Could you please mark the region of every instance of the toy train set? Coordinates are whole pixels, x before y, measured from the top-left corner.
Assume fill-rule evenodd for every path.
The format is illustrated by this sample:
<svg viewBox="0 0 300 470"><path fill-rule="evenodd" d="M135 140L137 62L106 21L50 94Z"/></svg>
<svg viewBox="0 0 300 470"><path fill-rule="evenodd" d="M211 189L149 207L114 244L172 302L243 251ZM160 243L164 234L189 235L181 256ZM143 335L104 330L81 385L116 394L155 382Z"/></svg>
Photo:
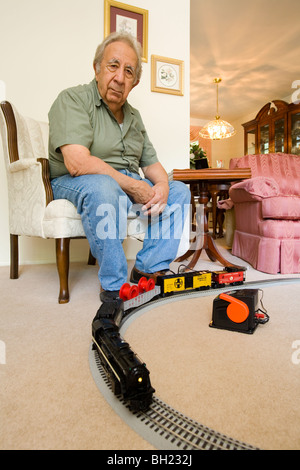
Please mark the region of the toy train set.
<svg viewBox="0 0 300 470"><path fill-rule="evenodd" d="M232 285L234 286L243 284L245 280L245 270L228 267L221 271L210 271L206 270L202 271L189 271L176 274L170 274L157 276L155 285L154 279L147 279L142 277L137 285L132 285L125 283L120 290L120 298L125 301L136 297L142 293L153 290L156 285L160 287L160 291L159 296L164 297L168 295L172 295L178 293L183 293L186 291L194 291L222 287L228 285Z"/></svg>
<svg viewBox="0 0 300 470"><path fill-rule="evenodd" d="M120 336L119 331L121 320L130 312L144 304L153 300L180 293L218 288L223 287L241 285L245 282L245 270L226 267L223 271L194 271L158 276L156 282L152 279L141 278L138 285L126 283L120 288L119 299L103 303L100 307L92 323L92 333L93 347L97 352L101 363L116 396L121 395L132 411L147 410L151 404L154 391L150 381L150 374L146 366L132 350L127 342ZM250 294L250 304L247 299L248 306L242 300L238 300L239 294L235 298L221 297L222 305L220 309L219 302L214 303L214 309L218 308L217 315L213 315L213 322L212 326L244 332L253 332L258 323L263 323L266 319L266 313L257 314L257 292L252 289ZM237 311L233 318L232 313L233 307ZM255 302L251 302L251 296L255 297Z"/></svg>

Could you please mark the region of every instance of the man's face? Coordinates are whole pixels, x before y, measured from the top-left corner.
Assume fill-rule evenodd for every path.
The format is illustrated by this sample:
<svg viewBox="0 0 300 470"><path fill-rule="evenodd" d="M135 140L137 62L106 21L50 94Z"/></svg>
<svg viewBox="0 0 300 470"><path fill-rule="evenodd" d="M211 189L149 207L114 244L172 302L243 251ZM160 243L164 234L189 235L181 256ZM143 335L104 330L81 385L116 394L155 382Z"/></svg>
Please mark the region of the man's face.
<svg viewBox="0 0 300 470"><path fill-rule="evenodd" d="M127 43L121 42L113 42L106 47L102 61L100 65L100 70L98 73L95 69L95 75L100 95L112 111L120 110L127 98L130 91L138 82L134 83L136 79L135 73L137 65L137 57L135 52Z"/></svg>

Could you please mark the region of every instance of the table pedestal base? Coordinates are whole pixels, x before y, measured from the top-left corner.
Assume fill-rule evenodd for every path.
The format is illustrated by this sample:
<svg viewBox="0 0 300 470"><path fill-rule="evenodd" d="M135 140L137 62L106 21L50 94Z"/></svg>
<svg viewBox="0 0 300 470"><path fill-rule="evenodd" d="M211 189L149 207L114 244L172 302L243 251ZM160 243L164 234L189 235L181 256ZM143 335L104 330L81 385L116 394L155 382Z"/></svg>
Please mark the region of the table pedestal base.
<svg viewBox="0 0 300 470"><path fill-rule="evenodd" d="M175 260L181 262L192 256L192 258L187 267L193 270L201 254L202 250L205 250L210 260L214 262L219 261L223 266L239 270L245 270L245 268L231 263L224 258L218 250L208 229L207 214L207 204L209 200L209 185L216 195L216 190L224 189L228 189L231 182L243 180L251 177L251 171L248 167L234 170L218 169L194 170L180 170L174 169L172 173L172 179L186 183L191 185L193 195L198 196L199 200L199 204L203 205L204 223L202 223L201 214L196 214L197 223L196 224L196 236L189 249L186 253ZM193 243L195 243L195 249L192 248ZM200 233L201 227L204 233Z"/></svg>
<svg viewBox="0 0 300 470"><path fill-rule="evenodd" d="M182 262L192 256L191 260L186 267L193 270L200 257L203 249L207 252L206 253L210 260L214 262L219 261L223 266L233 268L245 270L245 268L231 263L222 256L218 250L210 233L204 233L201 238L203 237L202 247L197 248L194 250L190 249L183 255L179 257L174 261L178 262ZM192 243L197 243L196 237Z"/></svg>

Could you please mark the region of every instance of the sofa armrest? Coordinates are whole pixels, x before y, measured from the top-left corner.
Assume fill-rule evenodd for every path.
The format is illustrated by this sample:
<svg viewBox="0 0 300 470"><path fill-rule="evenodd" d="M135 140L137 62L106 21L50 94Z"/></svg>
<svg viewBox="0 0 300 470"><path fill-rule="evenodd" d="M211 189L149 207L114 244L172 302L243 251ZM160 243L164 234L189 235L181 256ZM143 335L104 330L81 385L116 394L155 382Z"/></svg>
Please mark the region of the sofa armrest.
<svg viewBox="0 0 300 470"><path fill-rule="evenodd" d="M261 199L277 196L280 194L279 187L276 181L272 178L259 176L257 177L242 181L231 186L229 193L230 197L234 203L247 202L253 202L263 200Z"/></svg>

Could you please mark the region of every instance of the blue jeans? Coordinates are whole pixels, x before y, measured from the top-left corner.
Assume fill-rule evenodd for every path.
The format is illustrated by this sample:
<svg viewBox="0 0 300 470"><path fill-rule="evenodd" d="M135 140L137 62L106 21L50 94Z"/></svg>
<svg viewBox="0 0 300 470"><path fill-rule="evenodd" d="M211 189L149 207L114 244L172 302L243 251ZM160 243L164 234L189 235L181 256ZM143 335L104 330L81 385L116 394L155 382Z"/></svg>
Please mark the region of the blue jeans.
<svg viewBox="0 0 300 470"><path fill-rule="evenodd" d="M51 183L55 199L67 199L75 205L81 217L84 230L90 246L91 252L98 262L99 266L98 276L103 290L118 290L127 280L127 262L122 245L123 241L126 236L127 216L130 209L137 211L137 206L128 196L114 179L107 175L84 175L72 178L69 174L53 179ZM137 254L135 265L137 269L149 273L169 268L170 263L175 259L183 229L184 222L190 202L191 193L184 183L171 180L167 207L159 216L153 217L148 225L148 231L145 236L142 249ZM120 170L125 174L136 179L142 179L138 174L132 173L127 170ZM144 180L151 186L153 184L148 180Z"/></svg>

